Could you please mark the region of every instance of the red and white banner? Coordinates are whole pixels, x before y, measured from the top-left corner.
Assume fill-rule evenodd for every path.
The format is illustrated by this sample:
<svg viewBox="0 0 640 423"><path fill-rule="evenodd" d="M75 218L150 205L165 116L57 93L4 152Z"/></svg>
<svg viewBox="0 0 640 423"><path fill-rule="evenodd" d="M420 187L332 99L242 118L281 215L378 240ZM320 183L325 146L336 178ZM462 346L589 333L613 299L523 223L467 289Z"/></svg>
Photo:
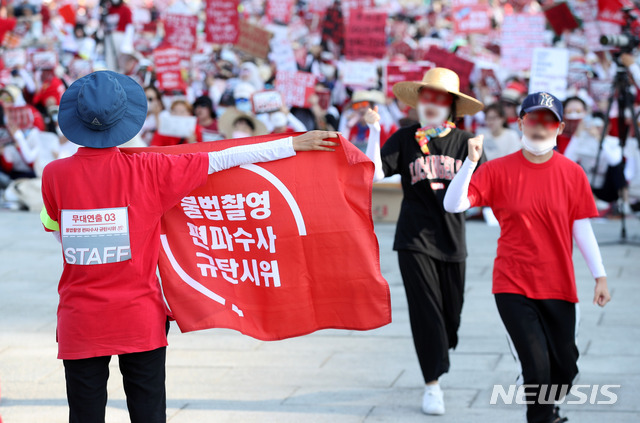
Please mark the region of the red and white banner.
<svg viewBox="0 0 640 423"><path fill-rule="evenodd" d="M28 129L33 128L34 121L34 117L33 110L28 106L24 106L12 107L4 106L4 112L6 116L6 121L12 125L16 125L19 129Z"/></svg>
<svg viewBox="0 0 640 423"><path fill-rule="evenodd" d="M196 32L198 23L198 19L196 15L173 14L167 14L164 20L165 34L165 42L169 45L177 48L182 52L189 54L196 50L197 42L197 37Z"/></svg>
<svg viewBox="0 0 640 423"><path fill-rule="evenodd" d="M389 287L380 272L378 245L373 229L371 210L371 198L373 163L342 137L341 144L334 153L306 152L289 159L244 166L209 176L207 184L193 191L163 216L159 266L163 290L174 317L183 332L212 328L229 328L261 340L277 340L306 334L328 328L367 330L388 324L391 320ZM269 141L279 137L270 136L184 145L155 150L170 154L218 150L236 145ZM122 150L127 153L154 151L152 148Z"/></svg>
<svg viewBox="0 0 640 423"><path fill-rule="evenodd" d="M314 94L316 81L316 76L310 73L295 71L278 71L276 75L276 89L281 94L286 105L290 107L310 107L309 101L309 97Z"/></svg>
<svg viewBox="0 0 640 423"><path fill-rule="evenodd" d="M452 3L454 28L454 32L459 34L480 33L487 33L491 31L490 9L486 0L454 0Z"/></svg>
<svg viewBox="0 0 640 423"><path fill-rule="evenodd" d="M384 79L385 95L392 99L393 95L392 89L395 84L399 82L410 81L421 81L424 75L427 71L435 66L433 62L425 61L420 61L416 62L412 62L388 63L385 68Z"/></svg>
<svg viewBox="0 0 640 423"><path fill-rule="evenodd" d="M234 44L238 41L239 29L238 0L206 0L206 20L205 25L206 41L215 44L224 44L229 43Z"/></svg>
<svg viewBox="0 0 640 423"><path fill-rule="evenodd" d="M290 21L292 16L294 1L292 0L267 0L265 9L267 17L270 21L275 21L284 24L288 24Z"/></svg>
<svg viewBox="0 0 640 423"><path fill-rule="evenodd" d="M176 48L172 48L154 49L153 56L156 73L160 89L169 91L176 90L182 91L187 88L182 77L182 72L180 51Z"/></svg>

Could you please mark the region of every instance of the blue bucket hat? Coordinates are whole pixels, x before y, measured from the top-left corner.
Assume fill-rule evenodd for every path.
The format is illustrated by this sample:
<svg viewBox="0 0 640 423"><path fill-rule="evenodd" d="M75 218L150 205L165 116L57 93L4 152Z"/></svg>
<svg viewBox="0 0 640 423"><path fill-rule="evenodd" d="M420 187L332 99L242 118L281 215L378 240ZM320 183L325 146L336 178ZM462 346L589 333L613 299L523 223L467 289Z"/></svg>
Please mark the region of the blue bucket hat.
<svg viewBox="0 0 640 423"><path fill-rule="evenodd" d="M561 123L563 120L563 106L561 101L551 94L544 92L536 92L538 93L529 94L524 100L521 106L520 116L521 118L526 114L538 110L543 110L543 109L551 111Z"/></svg>
<svg viewBox="0 0 640 423"><path fill-rule="evenodd" d="M130 77L110 71L97 71L77 80L66 90L61 99L58 115L58 120L60 128L65 137L74 143L82 146L94 148L108 148L120 145L130 140L138 134L144 123L147 113L147 100L143 88Z"/></svg>

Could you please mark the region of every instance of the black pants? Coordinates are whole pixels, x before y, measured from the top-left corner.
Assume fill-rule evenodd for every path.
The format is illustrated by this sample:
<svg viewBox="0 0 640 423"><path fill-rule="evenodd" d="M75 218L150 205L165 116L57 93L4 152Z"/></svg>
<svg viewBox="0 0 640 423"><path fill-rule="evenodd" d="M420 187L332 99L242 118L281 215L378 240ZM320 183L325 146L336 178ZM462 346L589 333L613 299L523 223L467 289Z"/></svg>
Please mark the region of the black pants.
<svg viewBox="0 0 640 423"><path fill-rule="evenodd" d="M578 372L577 362L579 354L575 341L576 315L575 303L559 300L534 300L518 294L496 294L495 298L498 310L517 353L521 365L524 385L536 385L532 387L524 387L529 401L535 400L533 404L527 404L527 422L532 423L548 423L553 421L553 401L561 400L561 394L568 392ZM544 400L540 403L538 394L542 388ZM556 393L552 398L549 393Z"/></svg>
<svg viewBox="0 0 640 423"><path fill-rule="evenodd" d="M440 376L448 371L450 366L448 349L457 347L458 339L457 332L460 325L460 317L462 309L465 275L465 262L446 262L435 259L425 254L412 251L402 250L398 252L399 265L407 297L410 321L414 343L425 383L437 380Z"/></svg>
<svg viewBox="0 0 640 423"><path fill-rule="evenodd" d="M132 423L166 423L165 361L166 357L166 347L150 351L119 355L119 365L125 391L130 418ZM73 360L64 360L68 403L70 408L69 423L104 423L107 398L107 382L109 375L109 363L112 356L104 356L85 359Z"/></svg>

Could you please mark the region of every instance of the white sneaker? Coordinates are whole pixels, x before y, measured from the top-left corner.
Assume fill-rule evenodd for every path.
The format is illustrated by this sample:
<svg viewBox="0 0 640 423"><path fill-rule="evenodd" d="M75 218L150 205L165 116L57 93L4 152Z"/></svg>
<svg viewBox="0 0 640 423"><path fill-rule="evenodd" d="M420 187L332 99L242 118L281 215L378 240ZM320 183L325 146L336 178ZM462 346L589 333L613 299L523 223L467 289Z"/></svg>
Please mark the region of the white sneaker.
<svg viewBox="0 0 640 423"><path fill-rule="evenodd" d="M424 414L431 415L445 415L445 409L443 396L443 392L441 389L439 383L434 385L426 385L422 403L422 410Z"/></svg>

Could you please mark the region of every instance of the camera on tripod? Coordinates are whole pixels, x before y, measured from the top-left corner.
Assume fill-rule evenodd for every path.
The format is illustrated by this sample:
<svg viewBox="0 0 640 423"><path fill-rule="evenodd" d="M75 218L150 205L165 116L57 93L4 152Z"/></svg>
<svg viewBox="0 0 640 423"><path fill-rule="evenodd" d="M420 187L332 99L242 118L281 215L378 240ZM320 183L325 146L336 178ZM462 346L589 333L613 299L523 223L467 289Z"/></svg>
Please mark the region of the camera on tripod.
<svg viewBox="0 0 640 423"><path fill-rule="evenodd" d="M621 9L624 14L625 21L620 34L610 35L602 35L599 42L603 45L619 48L621 53L631 53L634 49L640 45L640 37L634 33L632 26L633 22L638 18L635 15L633 7L626 7Z"/></svg>

